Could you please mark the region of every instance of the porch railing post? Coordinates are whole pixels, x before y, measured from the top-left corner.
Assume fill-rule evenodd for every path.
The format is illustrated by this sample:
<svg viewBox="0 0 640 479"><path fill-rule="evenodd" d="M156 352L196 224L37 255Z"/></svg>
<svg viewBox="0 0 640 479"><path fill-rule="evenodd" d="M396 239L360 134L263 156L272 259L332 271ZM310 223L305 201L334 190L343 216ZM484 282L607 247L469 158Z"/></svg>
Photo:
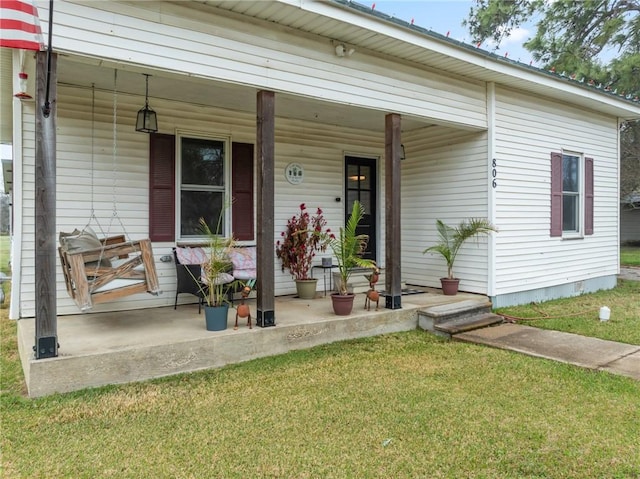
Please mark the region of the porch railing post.
<svg viewBox="0 0 640 479"><path fill-rule="evenodd" d="M385 118L385 249L385 269L386 309L401 309L401 199L400 189L401 185L401 116L397 114L387 114Z"/></svg>
<svg viewBox="0 0 640 479"><path fill-rule="evenodd" d="M36 71L37 80L35 118L35 275L35 359L49 358L58 356L57 320L56 281L56 133L57 54L50 53L50 68L49 70L47 52L38 52ZM47 83L49 83L49 110L45 113L42 108L45 102Z"/></svg>
<svg viewBox="0 0 640 479"><path fill-rule="evenodd" d="M274 277L275 273L274 258L274 229L275 179L274 175L275 151L275 96L273 91L259 91L257 95L257 189L257 266L258 270L256 287L257 291L257 324L262 327L275 326L275 298Z"/></svg>

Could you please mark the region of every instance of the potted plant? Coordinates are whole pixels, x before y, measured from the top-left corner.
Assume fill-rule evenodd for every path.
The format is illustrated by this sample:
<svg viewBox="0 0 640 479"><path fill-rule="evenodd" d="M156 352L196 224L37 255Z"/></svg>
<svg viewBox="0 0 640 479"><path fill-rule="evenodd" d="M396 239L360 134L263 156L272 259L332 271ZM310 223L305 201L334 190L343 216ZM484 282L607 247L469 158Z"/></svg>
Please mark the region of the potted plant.
<svg viewBox="0 0 640 479"><path fill-rule="evenodd" d="M444 295L455 295L458 291L459 279L454 277L453 269L454 263L460 248L466 240L484 234L488 234L492 231L498 231L496 227L486 219L480 218L472 218L470 219L461 221L458 225L454 227L447 225L442 221L438 219L436 223L439 239L438 243L425 249L422 253L438 253L443 257L447 265L447 278L441 278L441 284Z"/></svg>
<svg viewBox="0 0 640 479"><path fill-rule="evenodd" d="M369 259L362 258L362 255L366 249L368 240L368 236L363 234L356 234L357 227L364 215L364 210L360 202L356 200L353 204L352 212L344 228L340 228L338 236L332 236L329 241L330 246L336 259L338 271L339 279L337 286L338 292L331 294L334 312L339 315L347 315L351 313L353 306L354 294L348 291L348 282L354 267L372 268L376 268L376 263Z"/></svg>
<svg viewBox="0 0 640 479"><path fill-rule="evenodd" d="M278 240L276 244L276 254L282 263L282 272L287 268L295 280L297 293L301 299L314 299L316 292L317 278L311 278L310 274L314 257L318 251L326 251L327 241L331 234L331 230L326 228L327 223L320 208L312 216L307 210L306 206L303 202L299 207L300 212L288 220L286 230L281 233L282 241Z"/></svg>
<svg viewBox="0 0 640 479"><path fill-rule="evenodd" d="M225 237L211 230L204 218L200 218L200 230L206 237L208 258L206 262L202 264L202 274L201 279L203 296L205 304L205 317L207 330L216 331L226 329L229 304L228 296L231 291L236 289L241 282L235 279L230 273L232 266L229 254L235 243L233 236ZM219 224L216 231L220 231Z"/></svg>

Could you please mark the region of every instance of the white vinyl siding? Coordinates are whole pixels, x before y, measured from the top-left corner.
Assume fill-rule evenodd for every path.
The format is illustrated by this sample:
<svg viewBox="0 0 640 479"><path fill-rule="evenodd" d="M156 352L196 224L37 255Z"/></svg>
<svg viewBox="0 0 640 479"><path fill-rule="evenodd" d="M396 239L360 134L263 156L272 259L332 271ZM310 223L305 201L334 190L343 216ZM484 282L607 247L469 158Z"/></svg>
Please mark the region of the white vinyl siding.
<svg viewBox="0 0 640 479"><path fill-rule="evenodd" d="M275 240L279 239L286 226L288 218L295 214L300 203L305 203L310 211L314 211L318 207L322 208L330 230L335 231L344 225L345 207L346 203L344 187L344 155L348 155L372 158L379 158L377 174L378 180L378 234L377 241L379 258L384 258L384 187L383 177L384 173L384 134L317 124L305 126L296 121L278 120L276 132L275 197ZM281 272L281 262L275 259L275 287L276 295L295 293L295 285L288 271ZM292 186L285 178L285 166L293 162L300 163L304 168L304 183ZM332 256L328 249L326 253L318 253L315 263L320 264L322 256ZM323 273L319 270L314 273L316 278Z"/></svg>
<svg viewBox="0 0 640 479"><path fill-rule="evenodd" d="M608 117L566 105L502 88L496 88L496 151L498 186L495 192L496 223L501 232L495 236L496 246L496 295L550 287L617 273L617 218L618 204L617 189L618 169L617 118ZM550 151L568 151L594 158L595 203L594 212L594 234L580 239L570 239L550 236L550 184L551 178Z"/></svg>
<svg viewBox="0 0 640 479"><path fill-rule="evenodd" d="M91 57L98 55L118 61L142 65L201 78L208 78L339 103L414 116L423 118L427 116L438 122L465 125L472 128L486 128L485 88L483 83L415 67L361 51L348 58L336 56L334 47L328 39L277 27L272 23L263 23L195 10L187 3L134 2L129 5L118 2L92 2L84 4L56 2L56 51L73 52ZM42 5L41 15L46 15L46 5Z"/></svg>
<svg viewBox="0 0 640 479"><path fill-rule="evenodd" d="M94 152L92 161L91 147L91 89L59 86L58 90L57 175L57 232L83 228L90 220L92 202L99 222L105 234L125 233L132 239L148 238L149 232L148 214L149 138L147 134L136 132L134 123L137 111L144 102L144 97L121 94L117 95L117 139L114 162L113 131L113 93L108 91L96 91ZM275 257L275 242L300 203L304 202L311 208L322 207L331 229L336 230L343 224L344 212L343 192L344 153L382 158L384 150L384 134L320 124L276 118L276 206L274 248L276 295L295 293L295 285L288 273L280 272L280 263ZM199 132L213 137L226 136L237 142L255 143L255 115L154 99L154 108L158 113L161 133L174 134L178 129ZM93 306L93 312L173 305L175 290L175 265L171 262L161 262L160 257L171 254L172 243L154 243L153 248L160 285L163 292L160 296L141 294ZM33 247L34 213L32 200L24 203L23 214L25 218L21 312L22 317L34 316L34 273ZM75 314L80 312L66 292L61 267L57 265L57 298L59 314ZM285 166L292 162L302 163L305 170L305 181L300 185L291 185L284 179ZM25 164L26 179L25 195L33 197L34 160L32 148ZM378 212L378 254L384 257L383 206L379 199ZM378 173L379 185L384 173L381 159ZM98 230L93 220L90 226ZM118 216L113 218L114 206Z"/></svg>
<svg viewBox="0 0 640 479"><path fill-rule="evenodd" d="M404 135L403 140L406 150L406 159L401 163L402 173L402 278L407 284L440 287L439 278L446 276L447 271L445 262L438 254L422 254L423 250L437 242L436 220L441 218L446 224L457 225L461 220L473 217L488 218L487 182L488 176L486 165L487 151L487 133L468 133L440 127L431 127ZM466 243L461 249L454 267L454 275L461 279L460 290L486 294L488 263L487 239L482 237Z"/></svg>

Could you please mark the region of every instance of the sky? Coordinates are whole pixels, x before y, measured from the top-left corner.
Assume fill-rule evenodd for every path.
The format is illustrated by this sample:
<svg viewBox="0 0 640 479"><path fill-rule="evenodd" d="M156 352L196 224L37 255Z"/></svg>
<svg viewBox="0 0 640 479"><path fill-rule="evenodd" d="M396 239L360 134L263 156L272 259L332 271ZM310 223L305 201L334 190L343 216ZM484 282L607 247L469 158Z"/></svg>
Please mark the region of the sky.
<svg viewBox="0 0 640 479"><path fill-rule="evenodd" d="M462 42L471 44L471 37L466 27L462 27L462 21L469 16L470 9L476 2L472 0L387 0L383 1L371 0L357 0L360 4L371 7L375 4L375 10L408 22L413 19L415 25L428 29L445 36L450 31L449 37ZM496 46L486 42L480 48L502 56L507 54L508 58L528 64L532 61L531 54L521 45L536 33L532 26L523 25L523 27L513 30L509 38L503 41L498 50L494 50ZM539 66L534 61L533 66Z"/></svg>

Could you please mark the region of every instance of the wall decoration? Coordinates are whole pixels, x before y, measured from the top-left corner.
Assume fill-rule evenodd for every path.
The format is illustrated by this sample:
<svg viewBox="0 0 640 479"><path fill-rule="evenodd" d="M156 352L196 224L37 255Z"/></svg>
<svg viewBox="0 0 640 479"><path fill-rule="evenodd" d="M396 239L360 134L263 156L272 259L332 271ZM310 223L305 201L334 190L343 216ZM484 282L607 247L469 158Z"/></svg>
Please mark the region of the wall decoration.
<svg viewBox="0 0 640 479"><path fill-rule="evenodd" d="M297 185L302 183L304 179L304 169L302 165L298 163L291 163L286 166L285 171L285 176L288 182L294 185Z"/></svg>

